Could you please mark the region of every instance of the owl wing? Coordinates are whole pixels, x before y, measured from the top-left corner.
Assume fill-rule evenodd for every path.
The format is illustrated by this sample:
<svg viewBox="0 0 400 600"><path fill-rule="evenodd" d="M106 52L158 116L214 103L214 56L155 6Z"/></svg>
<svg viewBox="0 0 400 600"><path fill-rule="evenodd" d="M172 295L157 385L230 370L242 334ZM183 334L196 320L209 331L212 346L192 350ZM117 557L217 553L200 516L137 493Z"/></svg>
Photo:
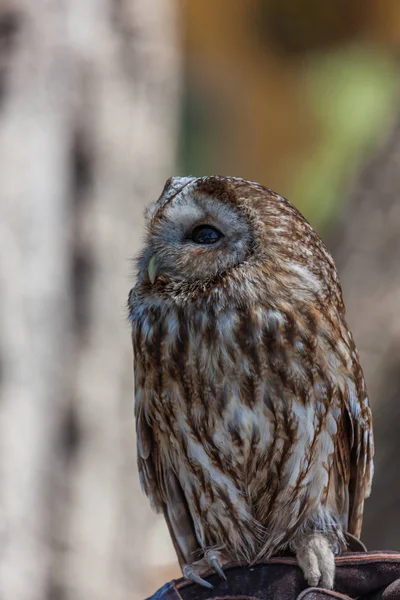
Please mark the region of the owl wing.
<svg viewBox="0 0 400 600"><path fill-rule="evenodd" d="M368 404L368 398L363 393L357 397L352 397L351 391L345 402L349 426L348 428L350 437L349 468L349 485L348 483L349 503L348 532L358 538L360 537L362 524L363 515L364 501L370 494L373 472L373 456L374 450L372 424L371 412ZM343 440L340 446L343 454L344 450L345 452Z"/></svg>
<svg viewBox="0 0 400 600"><path fill-rule="evenodd" d="M181 486L172 466L166 467L166 457L163 457L161 450L155 438L153 429L146 419L143 408L143 401L152 403L152 398L145 394L140 385L136 385L135 413L137 437L137 458L140 481L143 490L150 501L152 508L157 512L163 514L167 524L171 538L181 566L192 563L194 556L200 548L195 532L192 518ZM141 381L145 372L136 360L135 367L135 382Z"/></svg>
<svg viewBox="0 0 400 600"><path fill-rule="evenodd" d="M333 465L333 481L331 481L330 498L331 504L336 504L342 517L342 525L344 530L356 537L360 538L363 515L364 501L370 494L373 472L373 463L374 445L373 440L372 417L365 388L365 384L357 352L351 334L347 334L347 325L342 331L342 339L349 339L349 350L344 359L347 369L347 375L339 379L336 389L337 400L341 412L336 439L336 447Z"/></svg>
<svg viewBox="0 0 400 600"><path fill-rule="evenodd" d="M158 449L153 440L153 433L146 421L141 407L136 404L135 410L137 441L137 459L140 482L143 490L148 498L153 509L158 513L162 512L166 500L165 484L163 480Z"/></svg>

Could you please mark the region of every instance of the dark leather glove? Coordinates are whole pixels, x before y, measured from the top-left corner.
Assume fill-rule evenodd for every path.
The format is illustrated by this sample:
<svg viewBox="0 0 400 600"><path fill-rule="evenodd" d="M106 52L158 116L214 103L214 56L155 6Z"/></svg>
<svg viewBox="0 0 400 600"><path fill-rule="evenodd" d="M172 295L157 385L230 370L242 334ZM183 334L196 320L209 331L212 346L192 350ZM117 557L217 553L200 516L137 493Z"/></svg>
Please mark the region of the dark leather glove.
<svg viewBox="0 0 400 600"><path fill-rule="evenodd" d="M322 588L308 588L294 557L277 557L250 567L231 566L224 569L227 578L226 582L222 581L214 573L205 578L214 585L214 589L210 590L181 579L166 584L147 600L302 600L400 600L400 552L368 552L364 553L348 553L336 558L335 590L326 590Z"/></svg>

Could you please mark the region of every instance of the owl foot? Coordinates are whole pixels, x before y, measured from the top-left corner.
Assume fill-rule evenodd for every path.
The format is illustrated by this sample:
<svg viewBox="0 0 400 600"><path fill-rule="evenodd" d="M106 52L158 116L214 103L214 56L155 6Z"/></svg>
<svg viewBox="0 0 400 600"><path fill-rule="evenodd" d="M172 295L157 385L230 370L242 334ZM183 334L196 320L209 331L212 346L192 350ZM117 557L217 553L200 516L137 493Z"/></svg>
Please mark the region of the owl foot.
<svg viewBox="0 0 400 600"><path fill-rule="evenodd" d="M296 555L298 563L302 570L305 578L308 584L313 587L319 585L327 589L333 588L335 570L334 549L332 542L327 535L321 533L313 532L306 534L302 534L292 545Z"/></svg>
<svg viewBox="0 0 400 600"><path fill-rule="evenodd" d="M222 557L221 553L215 550L209 550L205 552L204 558L191 564L185 565L182 570L185 579L192 581L207 588L212 589L214 586L200 576L206 572L209 571L210 567L219 575L221 579L226 581L226 576L222 569L221 562Z"/></svg>

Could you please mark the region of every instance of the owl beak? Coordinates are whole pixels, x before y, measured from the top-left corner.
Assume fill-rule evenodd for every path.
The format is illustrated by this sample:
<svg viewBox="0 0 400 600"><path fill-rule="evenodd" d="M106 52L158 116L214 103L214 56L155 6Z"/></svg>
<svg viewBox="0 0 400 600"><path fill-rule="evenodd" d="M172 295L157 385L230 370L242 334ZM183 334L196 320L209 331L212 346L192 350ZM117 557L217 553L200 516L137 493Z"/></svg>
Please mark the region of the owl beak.
<svg viewBox="0 0 400 600"><path fill-rule="evenodd" d="M150 259L149 263L148 264L148 275L151 282L153 284L157 277L159 270L159 266L157 262L156 257L154 254Z"/></svg>

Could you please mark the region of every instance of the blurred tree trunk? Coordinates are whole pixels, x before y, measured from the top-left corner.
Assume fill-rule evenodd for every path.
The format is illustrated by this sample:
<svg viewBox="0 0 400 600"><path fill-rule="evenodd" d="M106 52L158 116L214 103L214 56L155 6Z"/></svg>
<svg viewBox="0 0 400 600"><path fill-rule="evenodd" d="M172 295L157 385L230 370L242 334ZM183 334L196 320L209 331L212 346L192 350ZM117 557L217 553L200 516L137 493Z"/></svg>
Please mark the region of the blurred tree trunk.
<svg viewBox="0 0 400 600"><path fill-rule="evenodd" d="M138 489L132 409L133 390L130 337L125 308L127 294L133 280L131 259L139 247L143 204L158 196L167 177L172 173L176 146L180 67L177 34L177 8L173 0L0 0L0 195L0 368L0 597L4 600L38 600L65 598L92 600L143 598L148 556L145 543L149 536L150 513Z"/></svg>
<svg viewBox="0 0 400 600"><path fill-rule="evenodd" d="M337 228L336 237L332 245L343 287L349 322L354 334L360 352L374 415L376 453L375 476L371 499L367 501L363 538L370 549L400 549L400 483L399 476L400 438L399 434L400 412L400 176L400 117L391 132L372 156L368 158L355 181L348 208Z"/></svg>

